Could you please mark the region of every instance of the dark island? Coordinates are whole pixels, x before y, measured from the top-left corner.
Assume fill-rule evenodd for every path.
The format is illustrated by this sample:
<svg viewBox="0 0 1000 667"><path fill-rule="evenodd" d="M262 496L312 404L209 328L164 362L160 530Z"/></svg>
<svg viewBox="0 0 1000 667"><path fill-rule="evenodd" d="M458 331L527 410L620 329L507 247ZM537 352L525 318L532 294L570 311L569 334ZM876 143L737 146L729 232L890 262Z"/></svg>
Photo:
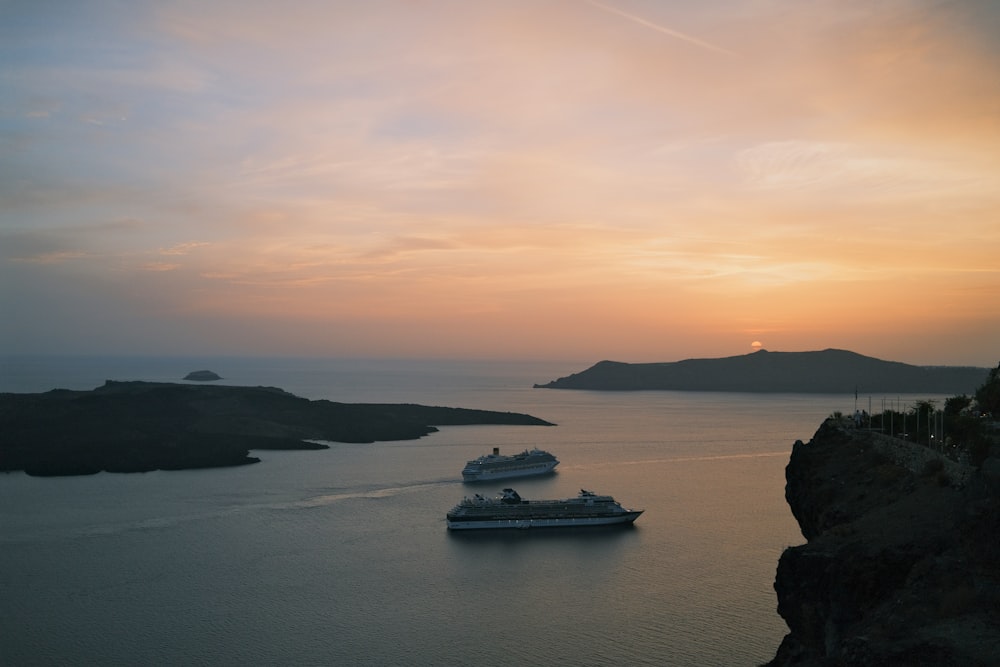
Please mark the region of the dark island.
<svg viewBox="0 0 1000 667"><path fill-rule="evenodd" d="M222 379L219 375L212 371L208 370L200 370L196 371L193 371L187 374L183 379L189 381L196 381L200 382L215 381Z"/></svg>
<svg viewBox="0 0 1000 667"><path fill-rule="evenodd" d="M844 350L829 349L812 352L770 352L762 350L745 355L713 359L691 359L675 362L649 363L630 363L602 361L584 371L543 384L534 384L535 388L626 391L645 390L799 393L939 393L944 394L970 392L987 378L990 369L970 367L925 367L881 360Z"/></svg>
<svg viewBox="0 0 1000 667"><path fill-rule="evenodd" d="M101 472L135 472L239 465L260 462L247 454L253 449L326 449L327 445L307 441L320 440L355 443L415 439L437 431L436 426L482 424L529 425L552 425L545 421L526 414L410 404L350 404L302 398L276 388L109 381L92 391L55 390L37 394L0 393L0 471L23 471L32 475L77 475Z"/></svg>
<svg viewBox="0 0 1000 667"><path fill-rule="evenodd" d="M994 666L1000 653L1000 447L994 443L978 466L953 461L936 449L854 426L854 421L833 417L822 424L809 443L795 442L786 472L786 499L808 543L785 550L780 559L775 582L779 612L790 628L770 666L777 667L800 665L848 665L855 667L930 665Z"/></svg>

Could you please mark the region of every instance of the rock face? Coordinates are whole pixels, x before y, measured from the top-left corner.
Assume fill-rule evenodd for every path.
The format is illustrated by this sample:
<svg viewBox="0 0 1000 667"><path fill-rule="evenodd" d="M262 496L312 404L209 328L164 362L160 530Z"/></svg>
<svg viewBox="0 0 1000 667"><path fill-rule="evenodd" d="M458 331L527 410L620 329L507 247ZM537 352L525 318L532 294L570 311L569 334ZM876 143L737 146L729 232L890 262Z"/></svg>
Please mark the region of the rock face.
<svg viewBox="0 0 1000 667"><path fill-rule="evenodd" d="M324 449L328 447L307 440L324 440L357 443L418 438L438 430L434 426L469 424L505 424L550 425L542 420L525 414L403 404L349 404L304 399L274 388L110 381L93 391L55 390L41 394L0 394L0 471L22 470L35 475L70 475L95 473L100 471L129 472L239 465L260 461L248 455L250 449Z"/></svg>
<svg viewBox="0 0 1000 667"><path fill-rule="evenodd" d="M878 666L895 665L995 665L1000 654L1000 481L995 477L931 456L926 448L850 428L846 422L829 418L806 445L796 441L786 471L786 498L808 543L787 549L780 558L775 581L779 612L790 629L770 665Z"/></svg>
<svg viewBox="0 0 1000 667"><path fill-rule="evenodd" d="M817 393L849 393L854 392L971 394L987 377L990 369L966 367L922 367L868 357L844 350L829 349L810 352L770 352L762 350L746 355L714 359L692 359L675 362L632 364L605 360L581 372L543 384L536 384L535 388L632 391L637 390Z"/></svg>

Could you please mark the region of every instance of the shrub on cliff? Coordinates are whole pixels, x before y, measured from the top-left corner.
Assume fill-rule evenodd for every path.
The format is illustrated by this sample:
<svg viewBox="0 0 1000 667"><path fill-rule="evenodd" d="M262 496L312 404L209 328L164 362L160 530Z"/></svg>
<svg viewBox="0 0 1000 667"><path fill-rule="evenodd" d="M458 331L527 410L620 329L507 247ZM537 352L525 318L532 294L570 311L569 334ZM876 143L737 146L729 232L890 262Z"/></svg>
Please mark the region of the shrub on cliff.
<svg viewBox="0 0 1000 667"><path fill-rule="evenodd" d="M954 396L945 400L944 409L945 416L953 417L962 414L962 411L969 407L972 402L972 398L964 394Z"/></svg>
<svg viewBox="0 0 1000 667"><path fill-rule="evenodd" d="M991 370L985 383L976 390L975 397L980 411L984 413L991 413L995 418L1000 416L1000 363L997 367Z"/></svg>

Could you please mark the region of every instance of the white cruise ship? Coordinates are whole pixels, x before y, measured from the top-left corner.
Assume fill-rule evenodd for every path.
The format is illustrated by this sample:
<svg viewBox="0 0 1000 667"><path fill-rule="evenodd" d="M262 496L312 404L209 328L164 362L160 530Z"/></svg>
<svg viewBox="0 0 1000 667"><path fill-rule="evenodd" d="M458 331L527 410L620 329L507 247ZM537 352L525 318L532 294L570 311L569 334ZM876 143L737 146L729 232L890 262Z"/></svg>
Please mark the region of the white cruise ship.
<svg viewBox="0 0 1000 667"><path fill-rule="evenodd" d="M492 454L482 456L467 462L462 471L463 480L467 482L489 481L506 478L530 476L551 473L559 462L552 454L536 448L511 456L501 455L498 447L494 447Z"/></svg>

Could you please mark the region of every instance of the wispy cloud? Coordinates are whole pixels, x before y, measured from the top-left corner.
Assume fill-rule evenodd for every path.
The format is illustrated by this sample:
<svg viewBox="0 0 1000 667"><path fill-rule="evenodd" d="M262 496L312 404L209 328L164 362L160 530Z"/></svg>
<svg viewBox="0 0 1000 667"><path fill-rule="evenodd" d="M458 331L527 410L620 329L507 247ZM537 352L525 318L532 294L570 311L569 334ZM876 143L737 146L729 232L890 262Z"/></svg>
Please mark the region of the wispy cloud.
<svg viewBox="0 0 1000 667"><path fill-rule="evenodd" d="M883 147L880 154L877 146L866 147L844 143L805 141L783 141L763 143L741 151L735 161L745 176L747 185L751 188L789 192L835 190L847 191L858 197L885 196L917 196L924 198L963 194L984 194L1000 185L996 176L990 176L961 164L923 157L895 154L891 146Z"/></svg>
<svg viewBox="0 0 1000 667"><path fill-rule="evenodd" d="M588 4L627 19L636 23L670 36L687 42L709 50L731 56L738 56L735 52L715 45L679 31L674 30L613 7L591 0L587 0Z"/></svg>
<svg viewBox="0 0 1000 667"><path fill-rule="evenodd" d="M4 230L0 227L0 257L16 262L51 264L84 257L88 255L74 238L57 232L29 230Z"/></svg>
<svg viewBox="0 0 1000 667"><path fill-rule="evenodd" d="M226 316L245 339L280 354L292 331L314 351L454 350L459 343L490 351L547 349L576 356L628 354L688 354L736 334L745 350L747 331L779 331L785 345L768 335L770 349L787 348L804 329L833 338L861 320L899 334L903 314L931 301L1000 326L1000 306L984 296L1000 289L995 267L1000 240L1000 139L994 122L1000 99L1000 44L987 29L997 11L980 2L786 3L721 0L704 5L634 0L455 2L296 3L296 11L261 2L175 0L167 3L98 3L52 15L40 3L17 3L24 29L0 31L0 56L17 53L1 73L0 135L0 305L17 303L28 342L33 303L93 317L92 331L183 312L191 338L225 345ZM900 308L893 320L873 304L872 293ZM953 347L927 339L927 350ZM176 340L164 321L162 339Z"/></svg>
<svg viewBox="0 0 1000 667"><path fill-rule="evenodd" d="M382 245L364 254L363 258L382 260L399 257L406 254L417 252L448 250L456 247L454 242L444 239L420 237L403 237L394 239L390 242Z"/></svg>
<svg viewBox="0 0 1000 667"><path fill-rule="evenodd" d="M158 252L158 254L167 256L176 255L185 255L189 254L194 250L201 247L209 246L210 244L206 242L183 242L167 248L161 248Z"/></svg>
<svg viewBox="0 0 1000 667"><path fill-rule="evenodd" d="M16 255L10 258L13 262L20 262L38 264L58 264L87 257L87 254L81 251L53 251L39 253L32 255Z"/></svg>
<svg viewBox="0 0 1000 667"><path fill-rule="evenodd" d="M145 271L154 272L165 272L174 271L180 268L180 265L175 263L157 262L143 263L140 268Z"/></svg>

